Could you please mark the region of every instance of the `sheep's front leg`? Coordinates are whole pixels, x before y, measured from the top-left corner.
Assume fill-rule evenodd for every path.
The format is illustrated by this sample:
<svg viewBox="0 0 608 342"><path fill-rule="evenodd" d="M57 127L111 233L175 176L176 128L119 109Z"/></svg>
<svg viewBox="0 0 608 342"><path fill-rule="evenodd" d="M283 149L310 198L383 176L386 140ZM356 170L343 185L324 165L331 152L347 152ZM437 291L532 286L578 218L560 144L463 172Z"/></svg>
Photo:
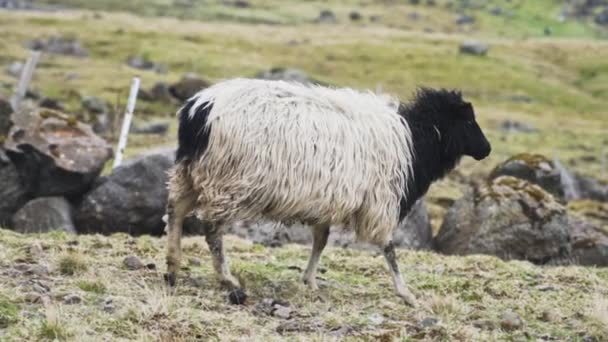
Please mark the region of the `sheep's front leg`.
<svg viewBox="0 0 608 342"><path fill-rule="evenodd" d="M220 279L223 285L227 286L231 289L240 289L240 282L231 274L228 262L224 252L223 243L223 234L217 226L212 226L206 234L206 239L212 256L214 268Z"/></svg>
<svg viewBox="0 0 608 342"><path fill-rule="evenodd" d="M393 281L397 295L401 297L407 304L416 307L416 298L406 286L403 280L397 263L395 250L394 245L391 240L383 249L383 253L388 265L392 275Z"/></svg>
<svg viewBox="0 0 608 342"><path fill-rule="evenodd" d="M168 241L166 263L167 261L167 274L165 275L165 279L170 286L174 286L176 283L177 271L179 270L181 261L181 246L182 228L184 219L193 209L195 201L193 196L188 196L177 199L177 200L170 197L167 207L166 218L166 231L168 235Z"/></svg>
<svg viewBox="0 0 608 342"><path fill-rule="evenodd" d="M313 291L318 289L316 281L316 273L321 254L325 247L327 243L330 231L330 225L323 225L321 226L316 226L312 228L313 236L313 245L310 257L308 263L307 267L303 275L302 279L305 284L308 284L308 287Z"/></svg>

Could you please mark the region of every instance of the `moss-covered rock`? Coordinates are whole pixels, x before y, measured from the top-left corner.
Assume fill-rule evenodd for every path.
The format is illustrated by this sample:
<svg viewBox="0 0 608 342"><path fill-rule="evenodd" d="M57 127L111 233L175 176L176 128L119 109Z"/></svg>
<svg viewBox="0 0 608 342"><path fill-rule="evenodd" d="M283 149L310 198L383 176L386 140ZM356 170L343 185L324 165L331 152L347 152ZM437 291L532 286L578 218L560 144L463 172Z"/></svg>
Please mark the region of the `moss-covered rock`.
<svg viewBox="0 0 608 342"><path fill-rule="evenodd" d="M568 229L568 217L566 209L551 195L535 184L511 176L501 176L494 179L458 200L448 212L436 240L436 245L440 252L463 255L480 253L495 255L505 259L523 259L538 263L560 262L568 259L570 252L570 233Z"/></svg>

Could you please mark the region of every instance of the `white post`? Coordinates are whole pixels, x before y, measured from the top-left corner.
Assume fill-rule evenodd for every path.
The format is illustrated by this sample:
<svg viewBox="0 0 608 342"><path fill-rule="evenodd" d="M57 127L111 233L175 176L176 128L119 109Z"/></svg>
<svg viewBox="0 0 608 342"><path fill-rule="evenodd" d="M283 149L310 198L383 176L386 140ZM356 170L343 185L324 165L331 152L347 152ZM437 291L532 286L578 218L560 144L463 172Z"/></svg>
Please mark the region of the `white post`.
<svg viewBox="0 0 608 342"><path fill-rule="evenodd" d="M132 82L125 115L120 135L115 158L113 164L113 168L119 167L122 161L124 150L127 144L127 140L135 106L140 82L139 78L135 77Z"/></svg>
<svg viewBox="0 0 608 342"><path fill-rule="evenodd" d="M14 95L11 100L11 104L12 110L16 112L20 109L21 102L25 95L32 78L34 70L41 55L40 51L32 51L30 56L27 60L25 65L21 73L20 78L17 89Z"/></svg>

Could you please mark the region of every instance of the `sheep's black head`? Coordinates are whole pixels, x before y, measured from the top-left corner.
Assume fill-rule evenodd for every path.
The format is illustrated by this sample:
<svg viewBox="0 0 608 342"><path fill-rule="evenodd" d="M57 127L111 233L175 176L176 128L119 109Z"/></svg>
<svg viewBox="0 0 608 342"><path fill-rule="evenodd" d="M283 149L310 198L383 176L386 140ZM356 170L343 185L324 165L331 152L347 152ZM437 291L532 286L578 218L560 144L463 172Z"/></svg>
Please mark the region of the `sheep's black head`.
<svg viewBox="0 0 608 342"><path fill-rule="evenodd" d="M415 100L407 109L408 122L431 126L439 137L442 151L446 156L457 157L465 155L470 156L477 160L485 159L491 153L491 146L475 119L474 109L471 103L464 101L460 92L441 89L439 90L423 88L417 92Z"/></svg>

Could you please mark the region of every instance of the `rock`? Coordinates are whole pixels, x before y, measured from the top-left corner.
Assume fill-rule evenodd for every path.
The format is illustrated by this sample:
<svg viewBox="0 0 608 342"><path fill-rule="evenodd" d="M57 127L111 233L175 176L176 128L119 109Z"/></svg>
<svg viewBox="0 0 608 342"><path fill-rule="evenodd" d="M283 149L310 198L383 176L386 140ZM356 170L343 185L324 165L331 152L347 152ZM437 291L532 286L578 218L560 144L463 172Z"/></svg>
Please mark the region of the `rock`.
<svg viewBox="0 0 608 342"><path fill-rule="evenodd" d="M605 8L595 16L594 20L596 24L606 26L604 25L608 25L608 7Z"/></svg>
<svg viewBox="0 0 608 342"><path fill-rule="evenodd" d="M529 96L525 95L521 95L517 94L519 95L512 95L508 97L509 100L513 102L520 103L531 103L535 100Z"/></svg>
<svg viewBox="0 0 608 342"><path fill-rule="evenodd" d="M209 82L198 77L193 75L185 75L182 79L169 87L169 91L172 95L174 97L181 101L185 101L200 91L210 86Z"/></svg>
<svg viewBox="0 0 608 342"><path fill-rule="evenodd" d="M411 12L407 14L408 19L415 21L421 18L421 15L417 12Z"/></svg>
<svg viewBox="0 0 608 342"><path fill-rule="evenodd" d="M158 235L162 234L164 227L163 217L165 210L168 193L166 187L168 179L166 172L173 165L174 151L160 151L140 156L128 161L116 169L108 176L100 180L94 189L87 194L75 211L75 222L79 232L109 234L117 232L125 232L135 235L145 234Z"/></svg>
<svg viewBox="0 0 608 342"><path fill-rule="evenodd" d="M383 19L382 18L380 15L371 15L369 18L370 21L374 23L379 22Z"/></svg>
<svg viewBox="0 0 608 342"><path fill-rule="evenodd" d="M487 330L494 330L496 327L495 323L493 321L486 319L479 319L472 322L472 325L477 328Z"/></svg>
<svg viewBox="0 0 608 342"><path fill-rule="evenodd" d="M488 45L484 43L477 41L472 40L469 40L462 42L459 47L459 50L461 54L466 54L480 56L485 56L487 53L489 49Z"/></svg>
<svg viewBox="0 0 608 342"><path fill-rule="evenodd" d="M464 14L461 14L456 17L455 21L457 25L464 25L471 24L475 22L475 18L473 16Z"/></svg>
<svg viewBox="0 0 608 342"><path fill-rule="evenodd" d="M194 266L201 266L201 260L198 258L194 257L190 257L188 260L189 265Z"/></svg>
<svg viewBox="0 0 608 342"><path fill-rule="evenodd" d="M115 312L115 308L116 309L112 298L105 298L103 304L102 309L104 312L111 313Z"/></svg>
<svg viewBox="0 0 608 342"><path fill-rule="evenodd" d="M539 186L520 179L508 176L500 176L479 187L455 202L446 215L435 242L438 250L443 253L460 255L479 254L495 255L503 259L516 259L527 260L537 264L560 263L570 257L570 233L568 227L569 218L565 208Z"/></svg>
<svg viewBox="0 0 608 342"><path fill-rule="evenodd" d="M551 36L553 33L553 31L551 27L545 27L543 30L543 34L546 36Z"/></svg>
<svg viewBox="0 0 608 342"><path fill-rule="evenodd" d="M11 226L12 222L12 218L14 214L28 199L25 188L22 184L17 170L13 164L0 147L0 227L6 228Z"/></svg>
<svg viewBox="0 0 608 342"><path fill-rule="evenodd" d="M571 174L556 160L553 161L542 155L523 153L512 157L497 166L490 174L491 179L504 175L511 176L526 180L539 186L559 199L564 200L570 200L579 197L577 185Z"/></svg>
<svg viewBox="0 0 608 342"><path fill-rule="evenodd" d="M260 79L273 80L281 80L293 82L297 82L305 84L312 83L321 83L311 78L305 73L301 70L288 68L279 67L275 67L258 73L255 77Z"/></svg>
<svg viewBox="0 0 608 342"><path fill-rule="evenodd" d="M150 90L146 91L140 90L137 97L145 101L155 101L169 103L173 101L173 97L170 91L170 87L167 83L163 82L156 82Z"/></svg>
<svg viewBox="0 0 608 342"><path fill-rule="evenodd" d="M56 36L51 36L45 40L43 39L34 39L27 44L28 48L33 50L42 51L48 53L66 55L76 57L88 57L88 51L83 47L79 41L74 38L68 38Z"/></svg>
<svg viewBox="0 0 608 342"><path fill-rule="evenodd" d="M165 135L168 131L169 127L169 123L165 122L160 122L156 123L151 123L141 126L133 126L130 131L134 134L158 134Z"/></svg>
<svg viewBox="0 0 608 342"><path fill-rule="evenodd" d="M516 313L512 311L508 311L504 312L501 317L501 321L500 324L502 329L509 331L517 330L523 327L523 321L520 316Z"/></svg>
<svg viewBox="0 0 608 342"><path fill-rule="evenodd" d="M287 319L291 318L292 309L288 307L278 304L274 304L273 309L272 315L275 317L281 318L283 319Z"/></svg>
<svg viewBox="0 0 608 342"><path fill-rule="evenodd" d="M106 162L112 155L112 149L105 141L94 133L90 126L79 122L74 118L59 112L42 110L33 113L13 116L15 123L5 144L6 153L15 166L27 193L32 197L63 196L70 198L75 198L80 196L90 189L94 180L98 177Z"/></svg>
<svg viewBox="0 0 608 342"><path fill-rule="evenodd" d="M144 268L145 266L138 257L134 256L128 256L123 260L123 264L127 269L132 270L138 270Z"/></svg>
<svg viewBox="0 0 608 342"><path fill-rule="evenodd" d="M45 97L40 100L39 105L41 107L60 111L64 111L64 107L58 100L50 98Z"/></svg>
<svg viewBox="0 0 608 342"><path fill-rule="evenodd" d="M576 179L576 183L578 194L578 198L585 199L589 199L602 202L608 202L608 184L604 184L595 179L591 177L579 174L574 175Z"/></svg>
<svg viewBox="0 0 608 342"><path fill-rule="evenodd" d="M349 17L351 21L359 21L363 18L362 17L360 13L361 12L355 11L354 10L349 13Z"/></svg>
<svg viewBox="0 0 608 342"><path fill-rule="evenodd" d="M251 7L251 5L249 1L245 0L234 0L232 3L233 6L239 8L247 8Z"/></svg>
<svg viewBox="0 0 608 342"><path fill-rule="evenodd" d="M529 124L523 123L518 121L510 120L506 120L502 122L500 126L501 130L510 133L514 132L515 133L534 133L539 131L533 126Z"/></svg>
<svg viewBox="0 0 608 342"><path fill-rule="evenodd" d="M229 302L234 305L244 305L247 299L247 295L246 294L241 288L237 288L229 291L228 296Z"/></svg>
<svg viewBox="0 0 608 342"><path fill-rule="evenodd" d="M109 112L108 111L108 106L106 101L97 97L91 96L87 96L82 99L81 104L82 107L89 112L97 114L101 114Z"/></svg>
<svg viewBox="0 0 608 342"><path fill-rule="evenodd" d="M439 323L439 319L434 317L427 317L423 319L420 324L423 328L428 328L436 325Z"/></svg>
<svg viewBox="0 0 608 342"><path fill-rule="evenodd" d="M152 70L158 73L166 73L167 69L165 65L155 63L151 61L145 57L141 56L131 56L127 58L125 63L129 66L136 69L145 70Z"/></svg>
<svg viewBox="0 0 608 342"><path fill-rule="evenodd" d="M336 15L330 10L325 9L321 11L318 18L316 20L317 23L321 23L330 24L336 23L337 21Z"/></svg>
<svg viewBox="0 0 608 342"><path fill-rule="evenodd" d="M489 12L491 13L490 14L497 16L499 16L503 14L503 11L501 7L498 6L491 8Z"/></svg>
<svg viewBox="0 0 608 342"><path fill-rule="evenodd" d="M64 197L40 197L29 202L16 212L12 219L13 227L15 231L22 233L43 233L51 231L60 230L73 234L76 233L72 220L72 209L70 204Z"/></svg>
<svg viewBox="0 0 608 342"><path fill-rule="evenodd" d="M575 263L586 266L608 267L608 231L597 226L581 218L576 217L572 217L569 222L570 232L572 239L572 257Z"/></svg>
<svg viewBox="0 0 608 342"><path fill-rule="evenodd" d="M47 266L38 264L34 264L29 268L28 273L33 275L42 277L47 276L48 276L49 272L49 270Z"/></svg>
<svg viewBox="0 0 608 342"><path fill-rule="evenodd" d="M69 294L65 296L64 295L62 303L69 305L78 304L82 302L82 297L76 294Z"/></svg>
<svg viewBox="0 0 608 342"><path fill-rule="evenodd" d="M28 303L37 304L39 304L43 302L43 297L41 294L33 292L29 292L24 295L23 300Z"/></svg>
<svg viewBox="0 0 608 342"><path fill-rule="evenodd" d="M14 61L6 67L6 73L10 76L17 78L21 76L22 71L24 67L24 63L20 61Z"/></svg>

